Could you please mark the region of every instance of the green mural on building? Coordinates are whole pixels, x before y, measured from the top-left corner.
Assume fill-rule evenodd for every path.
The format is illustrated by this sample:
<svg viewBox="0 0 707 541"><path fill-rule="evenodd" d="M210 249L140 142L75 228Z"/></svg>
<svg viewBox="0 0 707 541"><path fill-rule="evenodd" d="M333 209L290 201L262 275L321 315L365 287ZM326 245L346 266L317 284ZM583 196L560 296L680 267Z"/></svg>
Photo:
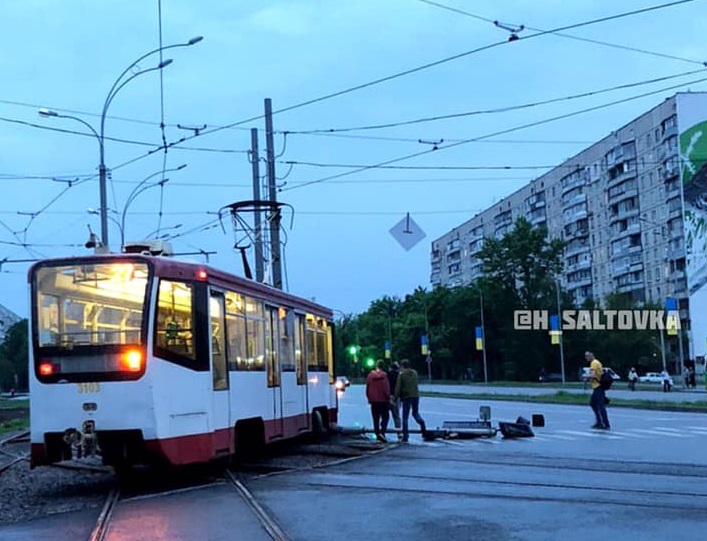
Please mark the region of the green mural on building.
<svg viewBox="0 0 707 541"><path fill-rule="evenodd" d="M681 177L683 186L685 243L687 259L687 276L690 295L703 287L707 282L707 120L694 125L680 134L680 151Z"/></svg>

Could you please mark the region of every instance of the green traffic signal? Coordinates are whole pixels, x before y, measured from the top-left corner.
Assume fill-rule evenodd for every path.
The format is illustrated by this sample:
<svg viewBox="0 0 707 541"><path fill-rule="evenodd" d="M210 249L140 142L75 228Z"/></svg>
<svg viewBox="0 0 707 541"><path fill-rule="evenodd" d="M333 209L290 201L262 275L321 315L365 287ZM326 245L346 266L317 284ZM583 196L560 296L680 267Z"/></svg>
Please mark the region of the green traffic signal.
<svg viewBox="0 0 707 541"><path fill-rule="evenodd" d="M353 356L357 354L358 350L358 346L354 345L352 345L348 347L348 350L349 354Z"/></svg>
<svg viewBox="0 0 707 541"><path fill-rule="evenodd" d="M375 360L372 358L367 358L365 362L366 367L369 368L373 368L375 365Z"/></svg>

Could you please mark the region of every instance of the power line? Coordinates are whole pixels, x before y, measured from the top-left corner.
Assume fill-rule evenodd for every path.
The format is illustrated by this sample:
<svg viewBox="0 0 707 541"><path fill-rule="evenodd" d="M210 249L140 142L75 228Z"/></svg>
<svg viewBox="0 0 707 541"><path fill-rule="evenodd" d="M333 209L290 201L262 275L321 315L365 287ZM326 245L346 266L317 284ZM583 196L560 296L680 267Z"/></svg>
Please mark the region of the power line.
<svg viewBox="0 0 707 541"><path fill-rule="evenodd" d="M473 49L435 61L351 87L315 98L273 111L272 114L278 114L324 101L386 82L415 73L506 44L508 40L503 40ZM671 2L616 14L595 19L567 25L546 31L542 31L526 36L521 37L515 41L526 40L545 35L582 27L589 26L609 21L637 15L695 1L696 0L677 0ZM263 118L264 115L260 114L255 116L225 125L215 127L209 130L202 131L201 135L211 134ZM191 136L185 139L190 139L195 136Z"/></svg>
<svg viewBox="0 0 707 541"><path fill-rule="evenodd" d="M419 118L411 120L353 127L306 130L307 131L293 131L287 132L293 134L332 133L372 130L396 127L464 117L502 113L531 108L561 102L584 98L601 94L655 83L688 76L705 71L704 69L700 69L662 77L595 90L567 96L532 102L511 106L482 110L478 110Z"/></svg>
<svg viewBox="0 0 707 541"><path fill-rule="evenodd" d="M431 149L396 158L368 166L363 166L357 169L302 183L298 185L284 188L280 191L285 191L320 183L346 176L374 168L385 166L443 150L474 142L481 139L493 137L564 119L609 107L678 88L690 84L694 84L707 81L707 77L679 85L675 85L608 103L529 123L461 141L441 146L436 150Z"/></svg>
<svg viewBox="0 0 707 541"><path fill-rule="evenodd" d="M95 135L89 132L85 132L35 123L22 120L5 117L0 117L0 121L48 131L81 136L95 138ZM225 149L200 147L180 146L179 149L184 150L220 153L227 153L246 154L250 151L235 149ZM103 140L132 145L154 147L155 143L143 141L104 136ZM163 148L161 145L158 150Z"/></svg>
<svg viewBox="0 0 707 541"><path fill-rule="evenodd" d="M531 27L526 25L525 29L541 32L551 33L560 37L591 43L613 48L630 51L657 57L707 66L707 62L677 56L624 45L567 34L562 33L558 31L547 31L540 29ZM485 22L492 23L497 22L488 18L473 14L466 11L429 0L418 0L421 2L463 15Z"/></svg>
<svg viewBox="0 0 707 541"><path fill-rule="evenodd" d="M405 138L399 137L377 136L343 133L315 132L307 132L291 131L287 133L299 135L314 136L335 137L355 139L399 142L420 143L420 138ZM481 143L494 144L500 143L507 144L590 144L594 141L568 140L529 140L507 139L497 139L491 140L478 141ZM445 139L444 142L456 142L463 141L463 139ZM274 133L283 133L277 131Z"/></svg>

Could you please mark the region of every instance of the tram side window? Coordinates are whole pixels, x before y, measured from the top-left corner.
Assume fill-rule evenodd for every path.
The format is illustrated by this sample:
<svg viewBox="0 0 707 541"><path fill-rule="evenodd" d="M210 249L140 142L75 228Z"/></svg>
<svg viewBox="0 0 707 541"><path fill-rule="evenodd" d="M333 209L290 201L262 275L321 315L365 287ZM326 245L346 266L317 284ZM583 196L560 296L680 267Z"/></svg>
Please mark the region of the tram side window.
<svg viewBox="0 0 707 541"><path fill-rule="evenodd" d="M303 349L305 344L305 321L303 316L297 316L295 324L295 342L294 346L295 350L296 374L297 382L298 385L305 385L307 382L307 364Z"/></svg>
<svg viewBox="0 0 707 541"><path fill-rule="evenodd" d="M280 386L280 372L278 368L278 354L276 347L278 340L278 313L277 309L271 308L266 309L265 330L265 354L267 369L267 379L268 387L275 387Z"/></svg>
<svg viewBox="0 0 707 541"><path fill-rule="evenodd" d="M265 357L265 337L263 304L256 299L232 292L226 292L226 302L227 334L229 342L229 369L240 371L262 371L266 370Z"/></svg>
<svg viewBox="0 0 707 541"><path fill-rule="evenodd" d="M279 351L280 363L282 372L295 372L294 345L295 323L295 317L294 312L279 308L279 315L280 340Z"/></svg>
<svg viewBox="0 0 707 541"><path fill-rule="evenodd" d="M225 347L226 333L224 325L224 298L222 294L212 291L209 310L210 315L212 350L211 357L213 372L213 386L214 390L225 390L229 387L227 367L227 356Z"/></svg>
<svg viewBox="0 0 707 541"><path fill-rule="evenodd" d="M324 372L328 371L328 349L327 324L325 320L308 315L307 320L306 343L307 341L307 363L309 372Z"/></svg>
<svg viewBox="0 0 707 541"><path fill-rule="evenodd" d="M226 318L228 345L228 354L229 370L247 370L246 339L246 331L245 302L242 295L230 292L226 292Z"/></svg>
<svg viewBox="0 0 707 541"><path fill-rule="evenodd" d="M157 347L179 357L192 361L196 361L196 356L194 344L193 313L193 288L191 284L166 280L161 280L159 284L157 318L155 331Z"/></svg>
<svg viewBox="0 0 707 541"><path fill-rule="evenodd" d="M265 370L265 349L264 310L262 302L252 298L246 297L246 323L247 347L246 351L248 363L248 370L256 370L261 371Z"/></svg>

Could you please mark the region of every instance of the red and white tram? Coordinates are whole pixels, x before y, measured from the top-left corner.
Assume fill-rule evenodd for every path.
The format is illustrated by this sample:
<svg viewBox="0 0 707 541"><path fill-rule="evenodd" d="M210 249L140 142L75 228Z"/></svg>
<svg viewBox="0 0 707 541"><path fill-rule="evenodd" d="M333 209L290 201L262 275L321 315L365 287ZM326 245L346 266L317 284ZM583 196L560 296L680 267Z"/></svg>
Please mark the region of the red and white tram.
<svg viewBox="0 0 707 541"><path fill-rule="evenodd" d="M316 303L203 265L138 254L110 254L41 261L29 271L31 298L30 340L31 466L38 466L99 452L105 464L120 465L161 462L177 465L205 462L308 432L321 432L337 421L337 396L334 384L333 334L332 312Z"/></svg>

